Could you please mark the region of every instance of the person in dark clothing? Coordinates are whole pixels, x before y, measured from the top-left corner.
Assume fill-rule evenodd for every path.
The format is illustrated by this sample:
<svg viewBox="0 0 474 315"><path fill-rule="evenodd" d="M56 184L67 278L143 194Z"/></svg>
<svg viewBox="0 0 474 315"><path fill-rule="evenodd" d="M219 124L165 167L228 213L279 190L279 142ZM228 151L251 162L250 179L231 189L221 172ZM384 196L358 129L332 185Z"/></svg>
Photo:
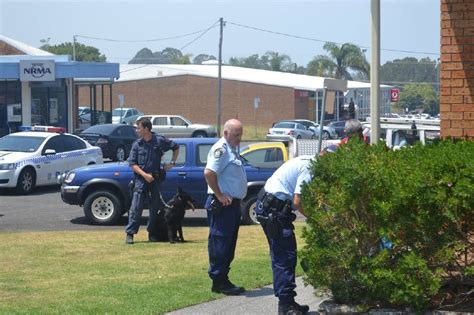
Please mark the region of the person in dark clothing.
<svg viewBox="0 0 474 315"><path fill-rule="evenodd" d="M131 206L129 212L129 222L125 229L126 235L126 244L134 244L133 237L138 232L144 204L144 199L149 197L149 216L147 229L149 233L149 241L154 242L158 240L150 233L156 223L158 211L163 205L160 195L160 185L164 178L164 173L174 167L177 158L179 153L179 146L173 141L165 137L151 133L152 125L149 119L145 118L140 118L137 122L137 131L139 138L134 143L131 150L128 161L135 174L133 182L133 194ZM172 158L170 162L164 165L163 170L161 167L161 158L167 150L173 150Z"/></svg>
<svg viewBox="0 0 474 315"><path fill-rule="evenodd" d="M349 118L351 119L355 119L355 105L353 100L351 97L348 108Z"/></svg>

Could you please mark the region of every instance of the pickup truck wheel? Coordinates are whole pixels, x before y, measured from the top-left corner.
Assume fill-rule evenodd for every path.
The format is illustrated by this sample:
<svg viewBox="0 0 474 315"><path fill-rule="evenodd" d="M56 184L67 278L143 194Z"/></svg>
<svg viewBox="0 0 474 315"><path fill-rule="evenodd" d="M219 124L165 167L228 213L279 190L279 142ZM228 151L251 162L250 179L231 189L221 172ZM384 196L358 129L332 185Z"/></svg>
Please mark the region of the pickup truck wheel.
<svg viewBox="0 0 474 315"><path fill-rule="evenodd" d="M91 223L99 225L110 225L116 223L122 215L122 204L120 200L114 193L104 190L106 191L98 191L94 192L87 196L85 200L84 207L84 213L86 217Z"/></svg>
<svg viewBox="0 0 474 315"><path fill-rule="evenodd" d="M249 225L260 224L258 223L255 211L256 205L257 197L255 194L247 197L243 200L241 208L242 223L245 225Z"/></svg>
<svg viewBox="0 0 474 315"><path fill-rule="evenodd" d="M206 132L202 131L195 131L197 132L193 133L192 137L201 138L206 138L207 136Z"/></svg>

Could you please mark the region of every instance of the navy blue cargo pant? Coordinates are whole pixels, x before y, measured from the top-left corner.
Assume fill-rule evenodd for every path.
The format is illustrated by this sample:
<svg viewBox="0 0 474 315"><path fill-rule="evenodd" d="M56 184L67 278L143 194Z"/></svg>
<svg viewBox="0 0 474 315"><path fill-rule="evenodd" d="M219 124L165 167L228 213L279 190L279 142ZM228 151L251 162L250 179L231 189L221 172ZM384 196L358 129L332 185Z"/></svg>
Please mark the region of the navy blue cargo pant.
<svg viewBox="0 0 474 315"><path fill-rule="evenodd" d="M156 225L158 210L164 207L160 197L160 182L156 181L152 181L154 182L146 184L141 187L134 187L132 201L128 216L129 220L128 224L125 230L127 234L134 234L138 233L139 228L143 210L145 198L149 199L148 200L149 208L149 216L147 228L148 232L153 231L153 227Z"/></svg>
<svg viewBox="0 0 474 315"><path fill-rule="evenodd" d="M275 239L270 237L266 228L262 225L265 234L268 242L270 251L273 276L274 295L283 303L290 303L294 302L296 284L295 279L295 272L297 260L297 247L295 235L293 230L293 226L291 223L294 219L294 214L292 214L286 218L281 219L287 223L282 230L282 237ZM261 215L268 216L269 210L264 208L261 201L257 200L256 214Z"/></svg>
<svg viewBox="0 0 474 315"><path fill-rule="evenodd" d="M210 208L210 203L213 197L209 196L205 205L209 227L210 227L208 239L209 268L208 273L211 279L218 280L225 278L229 272L231 263L234 257L238 234L241 216L240 211L240 204L236 203L232 205L223 208L220 214L215 214Z"/></svg>

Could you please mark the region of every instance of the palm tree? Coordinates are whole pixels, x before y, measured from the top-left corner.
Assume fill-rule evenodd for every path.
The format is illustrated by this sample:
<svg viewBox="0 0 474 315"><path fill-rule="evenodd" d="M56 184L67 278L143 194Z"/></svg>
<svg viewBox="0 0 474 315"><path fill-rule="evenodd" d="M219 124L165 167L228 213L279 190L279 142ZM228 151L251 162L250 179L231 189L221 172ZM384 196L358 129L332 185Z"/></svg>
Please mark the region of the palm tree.
<svg viewBox="0 0 474 315"><path fill-rule="evenodd" d="M271 70L276 71L286 71L290 70L290 69L293 64L290 57L289 56L285 54L281 54L277 52L272 51L268 51L265 55L268 59Z"/></svg>
<svg viewBox="0 0 474 315"><path fill-rule="evenodd" d="M361 74L368 79L369 75L370 67L366 59L363 51L356 45L349 43L345 43L339 46L337 44L328 42L323 47L329 54L329 56L320 55L315 57L308 65L308 74L312 75L333 77L337 79L341 79L354 80L350 70Z"/></svg>

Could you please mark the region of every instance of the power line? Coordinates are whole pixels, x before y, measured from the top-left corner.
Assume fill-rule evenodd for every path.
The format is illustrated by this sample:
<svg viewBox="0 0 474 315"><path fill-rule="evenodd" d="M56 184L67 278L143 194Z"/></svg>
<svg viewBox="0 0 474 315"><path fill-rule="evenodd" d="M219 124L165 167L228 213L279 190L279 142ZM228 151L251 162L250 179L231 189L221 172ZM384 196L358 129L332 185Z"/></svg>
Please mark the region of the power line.
<svg viewBox="0 0 474 315"><path fill-rule="evenodd" d="M207 29L203 29L190 33L168 37L159 38L151 39L134 40L126 39L116 39L104 38L94 37L82 35L75 35L75 36L88 39L98 40L114 42L149 42L162 41L181 38L191 36L209 30L209 28Z"/></svg>
<svg viewBox="0 0 474 315"><path fill-rule="evenodd" d="M208 28L205 30L199 35L188 43L184 45L184 46L179 49L182 50L190 45L207 33L210 30L215 27L216 27L219 22L219 20L218 20Z"/></svg>
<svg viewBox="0 0 474 315"><path fill-rule="evenodd" d="M296 35L286 33L278 32L260 28L255 27L241 24L229 21L225 22L236 26L245 28L259 31L273 34L278 35L294 38L317 42L328 43L330 42L338 45L342 45L344 43L340 43L332 41L318 39ZM437 56L441 55L439 53L427 52L415 51L403 50L384 48L380 49L384 51L401 52L419 54L435 55ZM371 47L367 46L357 45L359 48L368 49Z"/></svg>

